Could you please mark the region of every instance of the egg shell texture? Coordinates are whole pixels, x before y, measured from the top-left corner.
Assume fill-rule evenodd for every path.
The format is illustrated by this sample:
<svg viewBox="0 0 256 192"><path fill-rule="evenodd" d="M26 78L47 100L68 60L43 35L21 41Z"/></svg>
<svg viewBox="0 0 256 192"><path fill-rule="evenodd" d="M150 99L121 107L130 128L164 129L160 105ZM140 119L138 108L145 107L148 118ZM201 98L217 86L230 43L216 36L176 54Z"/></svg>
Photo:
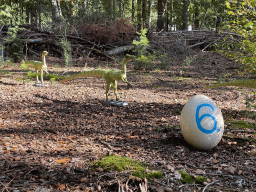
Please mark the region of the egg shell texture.
<svg viewBox="0 0 256 192"><path fill-rule="evenodd" d="M182 111L181 116L181 122L180 122L182 134L185 140L191 145L199 149L208 150L214 148L220 141L222 137L224 130L224 122L223 117L221 111L218 107L213 100L206 96L202 95L196 95L191 98L185 105Z"/></svg>

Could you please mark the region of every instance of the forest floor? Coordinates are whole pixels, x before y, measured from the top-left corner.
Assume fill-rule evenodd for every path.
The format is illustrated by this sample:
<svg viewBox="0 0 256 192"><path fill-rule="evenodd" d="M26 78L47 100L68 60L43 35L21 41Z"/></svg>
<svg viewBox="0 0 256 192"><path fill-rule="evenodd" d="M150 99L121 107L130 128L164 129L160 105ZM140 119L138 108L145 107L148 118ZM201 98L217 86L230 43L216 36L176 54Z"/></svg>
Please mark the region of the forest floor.
<svg viewBox="0 0 256 192"><path fill-rule="evenodd" d="M162 178L148 179L147 187L149 191L240 191L256 191L256 111L246 107L246 96L250 96L251 89L231 87L226 87L211 89L201 89L217 81L232 80L238 77L233 63L227 59L215 53L205 52L200 52L191 63L184 65L173 59L168 70L160 70L144 71L134 70L131 63L127 63L128 73L128 81L134 86L130 89L126 89L126 84L120 81L118 85L118 90L121 100L129 102L129 106L121 107L104 105L106 84L103 79L93 78L81 78L62 83L58 81L54 82L44 81L50 86L36 87L34 78L30 82L20 81L25 72L15 66L1 65L0 76L0 191L100 191L125 191L122 186L126 187L133 191L139 191L139 184L129 176L131 171L116 172L93 167L97 161L112 154L126 157L143 162L155 170L162 172ZM225 123L224 134L219 144L211 150L203 151L195 149L187 144L182 135L179 124L182 110L187 101L196 94L202 94L212 98L222 111ZM54 66L52 58L48 57L49 72L62 75L66 75L100 66L105 69L104 64L94 60L88 61L86 69L79 67L63 68ZM198 176L205 176L208 180L203 183L183 183L179 170L185 171L194 178ZM110 99L114 98L113 90L110 89ZM111 67L121 69L117 64Z"/></svg>

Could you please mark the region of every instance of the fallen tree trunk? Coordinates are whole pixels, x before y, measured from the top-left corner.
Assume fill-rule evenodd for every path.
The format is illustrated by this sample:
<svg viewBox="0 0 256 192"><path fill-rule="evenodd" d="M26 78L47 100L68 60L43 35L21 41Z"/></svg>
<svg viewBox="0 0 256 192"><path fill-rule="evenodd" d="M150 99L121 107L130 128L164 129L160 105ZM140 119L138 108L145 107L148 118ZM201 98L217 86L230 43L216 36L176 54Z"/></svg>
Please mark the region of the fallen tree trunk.
<svg viewBox="0 0 256 192"><path fill-rule="evenodd" d="M124 52L129 51L135 48L134 47L133 45L128 45L126 46L118 47L109 51L107 51L105 52L109 55L116 55Z"/></svg>

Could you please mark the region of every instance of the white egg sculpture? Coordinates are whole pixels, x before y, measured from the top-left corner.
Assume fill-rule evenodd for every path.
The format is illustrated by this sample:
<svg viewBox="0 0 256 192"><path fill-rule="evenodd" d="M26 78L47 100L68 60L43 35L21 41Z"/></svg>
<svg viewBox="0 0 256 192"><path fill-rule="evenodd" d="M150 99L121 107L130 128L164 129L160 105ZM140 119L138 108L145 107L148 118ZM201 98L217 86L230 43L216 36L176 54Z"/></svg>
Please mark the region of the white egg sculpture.
<svg viewBox="0 0 256 192"><path fill-rule="evenodd" d="M189 100L185 105L182 111L181 116L180 124L183 137L188 143L196 148L204 150L208 150L214 148L220 141L222 137L224 130L224 122L223 117L221 111L212 99L204 95L196 95L189 99Z"/></svg>

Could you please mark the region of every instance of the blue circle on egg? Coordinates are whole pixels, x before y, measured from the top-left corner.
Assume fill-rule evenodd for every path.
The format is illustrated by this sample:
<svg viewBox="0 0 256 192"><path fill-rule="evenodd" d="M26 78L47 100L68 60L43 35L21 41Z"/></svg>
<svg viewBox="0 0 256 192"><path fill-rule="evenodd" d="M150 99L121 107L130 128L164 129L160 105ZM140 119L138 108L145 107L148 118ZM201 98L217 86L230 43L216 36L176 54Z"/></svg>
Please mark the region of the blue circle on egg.
<svg viewBox="0 0 256 192"><path fill-rule="evenodd" d="M199 116L199 112L202 107L210 107L214 112L214 107L211 105L207 103L203 104L202 104L197 107L196 112L196 122L199 130L206 134L210 134L217 130L219 133L220 129L217 129L217 122L215 117L210 114L203 114L200 118ZM214 127L213 128L209 130L202 127L201 124L202 119L206 117L209 117L213 119L214 123Z"/></svg>

